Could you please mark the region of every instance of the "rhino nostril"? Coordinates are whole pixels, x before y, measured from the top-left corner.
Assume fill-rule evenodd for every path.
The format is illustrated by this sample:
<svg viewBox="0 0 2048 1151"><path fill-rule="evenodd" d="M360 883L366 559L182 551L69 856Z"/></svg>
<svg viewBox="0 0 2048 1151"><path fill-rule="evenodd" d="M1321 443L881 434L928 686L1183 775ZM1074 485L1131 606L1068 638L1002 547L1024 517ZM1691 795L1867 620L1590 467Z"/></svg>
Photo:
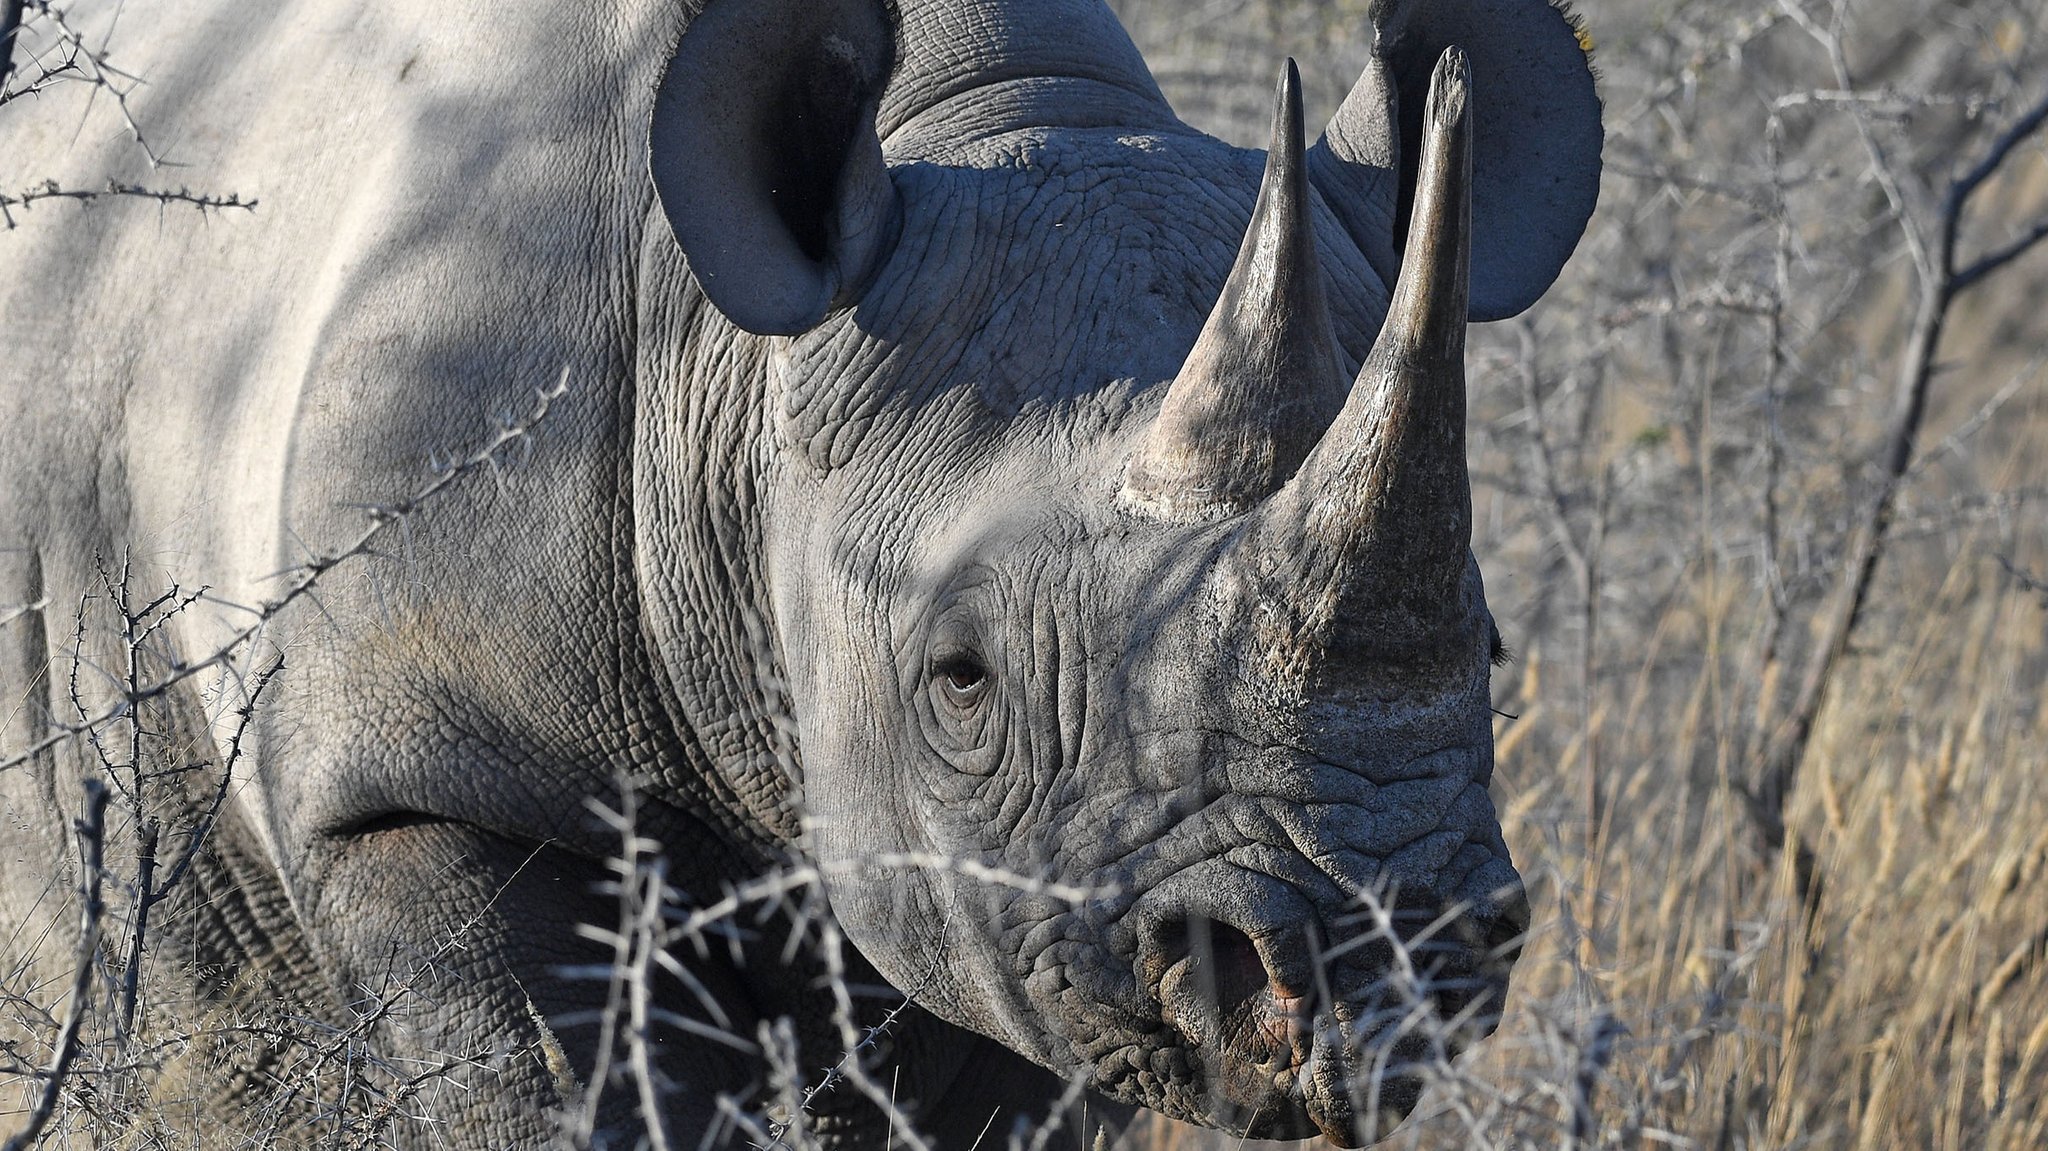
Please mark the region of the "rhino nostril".
<svg viewBox="0 0 2048 1151"><path fill-rule="evenodd" d="M1156 987L1165 1019L1196 1047L1235 1050L1255 1064L1287 1059L1308 1004L1301 980L1287 978L1246 932L1222 921L1196 916L1172 925L1162 936L1164 969Z"/></svg>
<svg viewBox="0 0 2048 1151"><path fill-rule="evenodd" d="M1268 987L1270 980L1266 967L1251 939L1241 931L1227 924L1198 919L1191 926L1191 951L1199 957L1206 950L1214 977L1215 991L1218 1001L1226 1012L1250 999Z"/></svg>

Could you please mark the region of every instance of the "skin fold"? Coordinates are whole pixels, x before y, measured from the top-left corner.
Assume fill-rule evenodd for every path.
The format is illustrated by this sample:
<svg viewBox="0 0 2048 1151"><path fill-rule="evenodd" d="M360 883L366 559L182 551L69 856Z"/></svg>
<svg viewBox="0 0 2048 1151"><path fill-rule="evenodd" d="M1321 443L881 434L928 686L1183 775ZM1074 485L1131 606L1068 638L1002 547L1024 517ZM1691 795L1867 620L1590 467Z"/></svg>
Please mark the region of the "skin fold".
<svg viewBox="0 0 2048 1151"><path fill-rule="evenodd" d="M1095 0L409 5L291 1L126 12L124 65L149 78L130 108L200 181L258 200L256 211L188 218L129 203L36 212L2 243L0 606L43 604L0 628L8 758L71 708L60 670L109 657L105 605L90 606L81 651L72 610L108 556L128 556L138 584L211 588L149 648L160 669L216 651L310 554L343 542L560 379L568 388L496 475L420 507L402 534L266 625L259 649L286 657L276 696L242 734L237 786L164 938L212 972L264 971L310 1016L341 1021L397 979L419 995L375 1030L394 1058L458 1058L412 1146L545 1146L592 1084L607 984L573 976L612 955L577 925L618 923L606 862L621 842L587 805L627 802L684 909L780 868L816 868L860 1027L900 1007L869 1070L944 1147L1047 1116L1078 1081L1105 1132L1142 1107L1256 1137L1375 1138L1415 1101L1401 1067L1489 1033L1528 912L1493 810L1488 668L1499 644L1471 554L1462 433L1464 320L1517 312L1546 287L1582 229L1598 174L1598 105L1571 26L1542 0L1379 5L1382 53L1321 139L1282 77L1272 163L1181 124L1110 13ZM818 925L778 913L718 947L677 946L660 1006L745 1043L666 1033L653 1055L665 1128L687 1144L770 1097L760 1037L784 1025L806 1070L835 1064L843 1049ZM79 100L0 121L1 179L148 180L146 159ZM74 740L0 772L11 857L68 858L65 820L94 759ZM811 1125L827 1146L881 1146L889 1119L856 1090L821 1096ZM195 683L166 697L164 719L219 757L236 719ZM30 923L50 882L10 863L0 888L5 925ZM630 1145L639 1097L603 1092L597 1131Z"/></svg>

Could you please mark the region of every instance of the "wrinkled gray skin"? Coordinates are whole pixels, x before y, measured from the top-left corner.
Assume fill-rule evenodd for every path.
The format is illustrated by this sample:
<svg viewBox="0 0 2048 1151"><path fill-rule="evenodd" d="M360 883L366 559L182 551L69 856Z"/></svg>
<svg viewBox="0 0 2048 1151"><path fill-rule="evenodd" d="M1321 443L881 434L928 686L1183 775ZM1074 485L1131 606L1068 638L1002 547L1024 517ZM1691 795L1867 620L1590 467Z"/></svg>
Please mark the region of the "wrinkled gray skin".
<svg viewBox="0 0 2048 1151"><path fill-rule="evenodd" d="M1430 70L1447 42L1468 47L1477 94L1472 314L1511 315L1543 291L1582 228L1598 163L1597 107L1571 32L1541 1L1488 0L1382 12L1384 55L1306 162L1314 191L1299 217L1313 252L1275 265L1327 296L1335 388L1276 438L1282 490L1218 504L1126 477L1237 256L1265 162L1181 125L1108 13L1090 0L713 4L694 23L672 4L431 6L302 2L133 8L121 26L140 119L210 186L259 198L259 210L197 219L135 204L35 209L2 244L0 605L48 601L0 631L9 752L60 713L73 605L103 553L247 604L275 593L274 573L358 529L361 507L417 488L425 464L566 371L573 387L499 491L447 498L418 517L403 557L373 562L273 628L290 664L188 909L165 930L204 962L272 972L313 1010L340 1016L403 955L436 955L434 1000L382 1035L395 1053L498 1053L446 1094L437 1145L499 1148L543 1143L566 1089L542 1059L528 1005L557 1018L600 1003L603 986L562 980L557 965L601 959L572 929L616 914L594 887L616 842L580 806L630 770L648 778L640 830L668 847L673 881L695 900L795 856L822 864L859 981L885 980L917 1001L882 1046L879 1071L945 1143L964 1147L994 1112L1041 1115L1072 1074L1106 1098L1252 1134L1362 1138L1412 1103L1413 1083L1371 1066L1418 1050L1387 1027L1386 946L1365 943L1359 891L1381 892L1445 1006L1490 1029L1525 912L1491 804L1487 663L1496 638L1463 538L1463 466L1455 416L1419 487L1317 484L1309 446L1401 421L1399 404L1344 397L1390 306ZM783 962L779 921L734 955L681 955L746 1037L765 1019L795 1018L809 1068L837 1057L815 965ZM0 121L0 185L145 177L133 146L66 106ZM747 1099L763 1070L750 1056L675 1034L662 1047L670 1130L693 1145L719 1091ZM11 813L77 808L75 747L0 776ZM882 1141L878 1114L846 1089L824 1099L819 1124L850 1146ZM1090 890L1079 903L951 868L873 862L890 854L949 858ZM211 606L186 614L165 639L187 658L210 651L244 616ZM1378 557L1330 559L1320 525L1365 501ZM8 819L11 849L63 857L61 822ZM41 882L9 858L5 915L29 920ZM576 1075L592 1066L594 1028L562 1027ZM1400 546L1440 546L1405 579ZM605 1122L631 1122L630 1091L615 1090Z"/></svg>

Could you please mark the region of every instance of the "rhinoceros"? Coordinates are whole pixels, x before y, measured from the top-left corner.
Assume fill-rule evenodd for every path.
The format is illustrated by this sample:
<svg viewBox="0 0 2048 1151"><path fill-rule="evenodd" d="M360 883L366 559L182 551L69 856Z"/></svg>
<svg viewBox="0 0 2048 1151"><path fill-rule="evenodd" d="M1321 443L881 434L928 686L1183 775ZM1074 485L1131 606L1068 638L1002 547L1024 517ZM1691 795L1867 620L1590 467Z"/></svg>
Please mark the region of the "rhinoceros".
<svg viewBox="0 0 2048 1151"><path fill-rule="evenodd" d="M160 928L222 994L250 969L338 1023L390 986L395 957L427 957L435 987L376 1024L391 1059L462 1058L413 1142L478 1149L545 1145L581 1093L600 1092L596 1143L654 1122L678 1145L745 1137L771 1097L770 1045L810 1076L842 1059L843 1022L879 1028L856 1056L938 1146L964 1146L1081 1099L1112 1124L1139 1107L1253 1136L1372 1140L1415 1104L1420 1063L1493 1028L1529 913L1491 801L1490 666L1501 646L1471 551L1463 354L1467 322L1516 315L1548 288L1583 233L1599 181L1600 106L1576 26L1546 0L1380 0L1365 74L1311 146L1290 62L1265 153L1231 147L1179 121L1111 12L1095 0L632 0L618 5L196 2L128 6L112 42L136 86L125 109L175 168L152 172L106 101L6 109L0 184L190 183L257 203L203 216L132 199L18 209L1 239L0 572L7 755L41 743L102 637L71 616L111 562L207 592L150 640L161 668L203 663L315 555L403 505L404 527L267 623L253 644L286 655L278 686L235 737L240 767L181 911ZM609 954L578 927L616 923L618 834L587 808L627 802L682 917L777 869L813 868L824 894L795 913L737 915L712 945L667 953L639 1091L595 1083L608 984L579 977ZM62 739L7 772L9 919L31 922L65 824L96 757ZM569 385L497 479L412 507L429 466L560 377ZM826 1146L878 1146L899 1135L872 1091L817 1090L798 1119ZM192 741L217 762L237 709L186 680Z"/></svg>

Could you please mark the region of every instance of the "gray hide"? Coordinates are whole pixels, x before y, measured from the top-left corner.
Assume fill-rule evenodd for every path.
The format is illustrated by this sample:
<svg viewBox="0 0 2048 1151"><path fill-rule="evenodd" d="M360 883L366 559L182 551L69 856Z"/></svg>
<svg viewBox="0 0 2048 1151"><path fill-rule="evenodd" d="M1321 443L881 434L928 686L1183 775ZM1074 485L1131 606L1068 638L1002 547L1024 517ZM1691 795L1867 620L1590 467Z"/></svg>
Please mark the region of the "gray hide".
<svg viewBox="0 0 2048 1151"><path fill-rule="evenodd" d="M1456 1044L1492 1029L1527 911L1489 800L1488 660L1498 644L1469 547L1461 346L1469 312L1507 316L1540 296L1578 239L1598 180L1599 110L1572 27L1542 0L1377 4L1382 51L1323 139L1308 148L1293 83L1282 77L1271 163L1180 124L1114 20L1095 0L712 0L694 20L680 4L196 2L129 7L119 26L137 119L185 165L175 177L259 199L256 211L197 217L134 202L39 206L0 239L0 606L43 603L0 629L8 754L69 712L72 610L103 556L132 556L138 581L213 588L159 638L161 666L213 652L294 564L361 531L362 508L406 497L434 460L566 373L571 388L503 478L429 504L394 543L273 623L261 646L289 658L188 907L164 937L216 969L265 971L314 1013L340 1019L405 956L434 956L433 998L378 1033L396 1056L469 1056L420 1146L537 1147L593 1065L604 989L562 971L606 956L573 930L618 914L598 888L618 841L583 806L639 779L639 833L660 843L685 903L787 863L817 864L849 954L859 1024L912 997L873 1070L947 1147L1045 1111L1076 1076L1112 1121L1135 1105L1243 1133L1369 1140L1415 1101L1401 1062L1425 1051L1364 898L1385 904ZM732 947L676 954L743 1040L787 1016L806 1070L839 1058L815 949L773 916ZM158 182L114 124L58 91L47 108L0 119L0 186ZM10 853L0 916L29 922L62 832L90 758L75 741L0 775ZM695 1146L720 1096L765 1106L759 1058L671 1030L658 1049L667 1130ZM814 1108L828 1145L881 1145L887 1124L857 1090L836 1090ZM637 1123L634 1092L609 1088L600 1120L616 1133ZM553 1017L569 1066L551 1068L534 1015ZM233 704L181 692L172 710L228 717ZM706 1023L700 1000L664 982L667 1008Z"/></svg>

